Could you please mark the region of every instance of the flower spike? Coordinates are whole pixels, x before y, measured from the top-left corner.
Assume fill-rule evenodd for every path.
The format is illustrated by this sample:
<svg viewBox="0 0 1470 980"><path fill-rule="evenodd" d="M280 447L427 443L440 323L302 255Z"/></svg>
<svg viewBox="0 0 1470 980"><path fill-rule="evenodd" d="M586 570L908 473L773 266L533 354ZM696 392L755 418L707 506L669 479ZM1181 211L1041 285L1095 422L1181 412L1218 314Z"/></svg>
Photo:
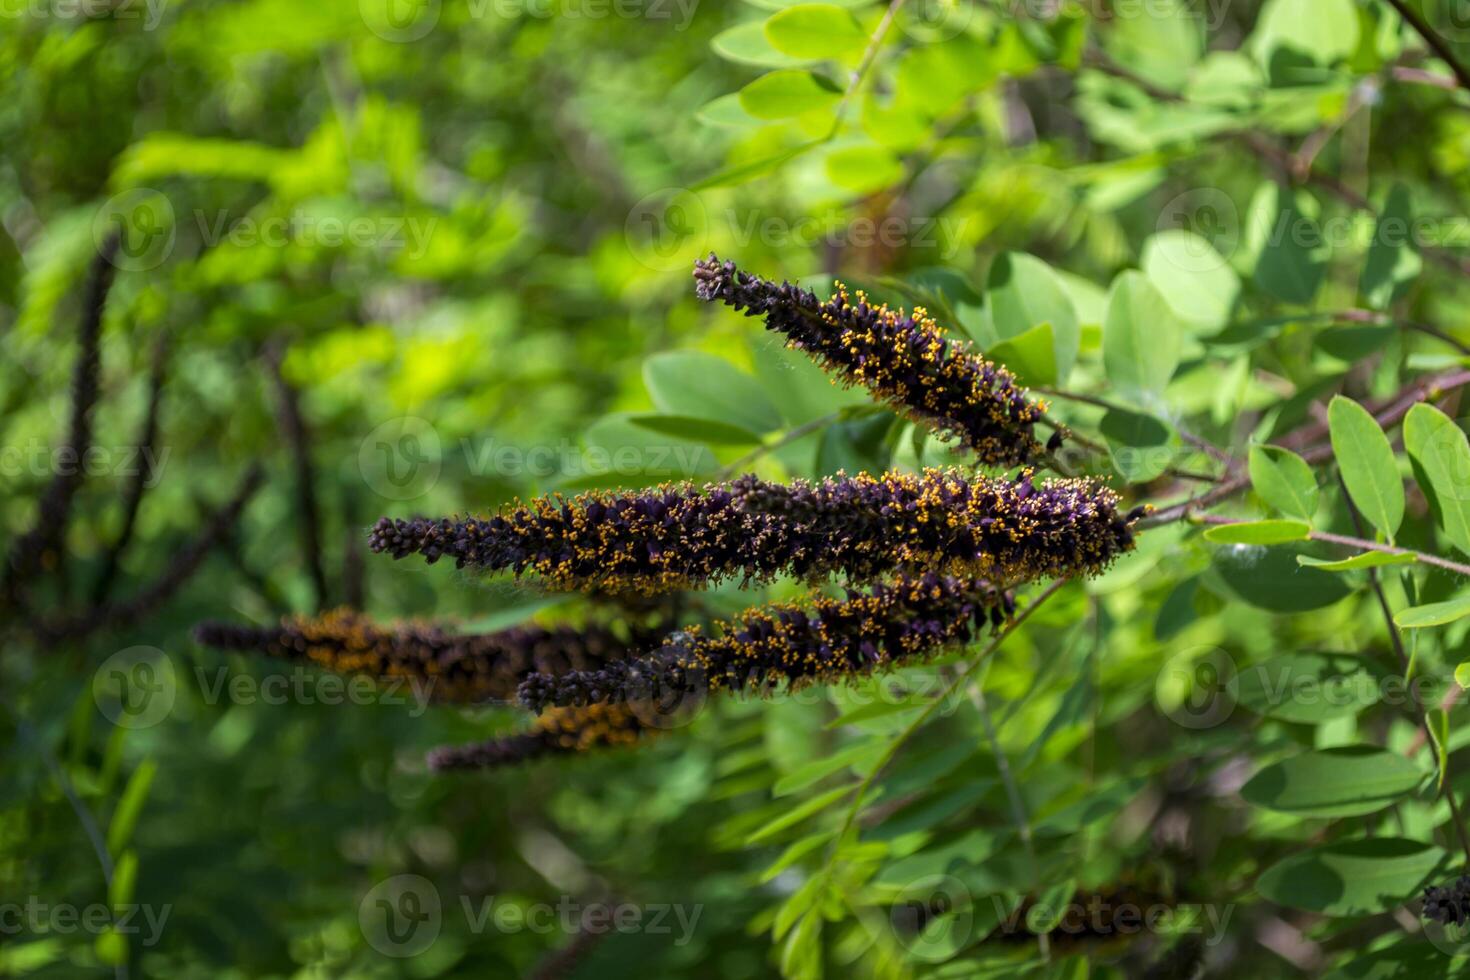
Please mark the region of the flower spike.
<svg viewBox="0 0 1470 980"><path fill-rule="evenodd" d="M706 636L694 628L671 635L660 650L647 657L610 664L598 670L529 675L519 688L521 702L534 711L548 707L669 700L669 695L692 696L718 691L765 691L853 679L911 664L951 643L968 641L988 627L998 627L1014 610L1010 596L982 581L954 579L930 574L848 594L846 599L820 598L807 607L781 605L754 609L723 625L717 636Z"/></svg>
<svg viewBox="0 0 1470 980"><path fill-rule="evenodd" d="M1028 472L1016 479L969 477L955 470L934 470L918 474L838 476L813 484L801 480L785 486L748 476L724 485L669 485L648 491L541 498L489 518L380 520L370 536L371 549L401 557L417 552L431 562L452 557L458 566L538 576L549 589L647 593L702 587L729 578L763 583L781 573L812 581L836 575L852 581L871 581L899 571L929 571L984 578L1003 586L1064 574L1094 574L1133 546L1131 520L1118 512L1118 496L1100 484L1081 478L1035 483Z"/></svg>
<svg viewBox="0 0 1470 980"><path fill-rule="evenodd" d="M708 259L695 262L696 295L703 301L719 301L749 316L763 316L768 329L784 335L789 347L807 352L846 384L861 386L916 420L960 438L983 463L1000 466L1022 465L1039 457L1045 449L1034 434L1034 424L1044 418L1045 404L1030 401L1012 373L973 352L968 342L947 337L922 307L909 312L871 305L861 291L852 294L840 281L833 296L824 303L814 293L787 282L778 283L738 270L733 262L721 261L712 253Z"/></svg>

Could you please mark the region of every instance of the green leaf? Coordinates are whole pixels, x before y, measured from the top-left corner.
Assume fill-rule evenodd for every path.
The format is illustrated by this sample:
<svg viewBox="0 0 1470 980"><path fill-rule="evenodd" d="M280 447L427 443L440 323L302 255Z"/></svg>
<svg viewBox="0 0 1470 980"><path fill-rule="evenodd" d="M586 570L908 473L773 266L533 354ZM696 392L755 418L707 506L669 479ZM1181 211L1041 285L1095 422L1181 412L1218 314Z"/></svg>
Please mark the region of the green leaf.
<svg viewBox="0 0 1470 980"><path fill-rule="evenodd" d="M1454 677L1457 684L1463 689L1470 689L1470 660L1457 665L1454 671Z"/></svg>
<svg viewBox="0 0 1470 980"><path fill-rule="evenodd" d="M766 433L782 427L781 415L769 399L758 381L721 358L706 353L690 351L674 351L654 355L643 363L643 378L651 398L662 415L711 420L754 433Z"/></svg>
<svg viewBox="0 0 1470 980"><path fill-rule="evenodd" d="M1170 466L1178 454L1181 445L1174 429L1154 416L1124 409L1109 409L1100 421L1099 430L1107 442L1111 460L1116 471L1130 483L1147 483L1157 478Z"/></svg>
<svg viewBox="0 0 1470 980"><path fill-rule="evenodd" d="M818 873L807 879L787 900L782 906L773 922L773 936L779 939L804 915L818 905L826 891L827 877L825 873Z"/></svg>
<svg viewBox="0 0 1470 980"><path fill-rule="evenodd" d="M768 157L763 157L753 161L739 163L718 171L702 179L693 185L692 192L714 188L739 185L764 174L824 144L826 140L822 138L808 141L794 146Z"/></svg>
<svg viewBox="0 0 1470 980"><path fill-rule="evenodd" d="M129 841L148 797L152 782L158 770L157 762L150 757L142 761L131 775L117 804L108 827L107 844L110 853L121 853Z"/></svg>
<svg viewBox="0 0 1470 980"><path fill-rule="evenodd" d="M830 476L842 471L851 475L861 472L881 473L888 469L891 458L891 446L886 442L886 437L893 424L893 416L886 412L876 416L837 423L823 430L818 445L815 476Z"/></svg>
<svg viewBox="0 0 1470 980"><path fill-rule="evenodd" d="M1269 68L1284 59L1294 63L1303 60L1320 65L1328 65L1351 55L1358 46L1359 22L1352 0L1268 0L1261 9L1254 31L1246 43L1262 65ZM1286 81L1300 81L1287 76Z"/></svg>
<svg viewBox="0 0 1470 980"><path fill-rule="evenodd" d="M627 415L615 414L599 419L586 429L583 441L587 450L578 469L566 473L567 477L587 485L608 486L643 485L651 480L688 479L719 469L713 451L707 446L657 433L629 421Z"/></svg>
<svg viewBox="0 0 1470 980"><path fill-rule="evenodd" d="M896 84L895 102L931 116L943 115L968 94L990 87L1000 76L1000 67L995 48L964 34L940 42L914 45L900 55L895 68Z"/></svg>
<svg viewBox="0 0 1470 980"><path fill-rule="evenodd" d="M1268 504L1287 515L1310 521L1315 514L1318 504L1319 492L1315 476L1309 465L1299 455L1279 447L1258 445L1250 447L1248 469L1254 490Z"/></svg>
<svg viewBox="0 0 1470 980"><path fill-rule="evenodd" d="M1443 864L1447 854L1435 845L1401 838L1381 837L1335 843L1290 855L1263 873L1255 882L1258 893L1277 904L1331 916L1367 916L1387 911L1410 899Z"/></svg>
<svg viewBox="0 0 1470 980"><path fill-rule="evenodd" d="M1050 322L1045 322L1009 339L1000 341L989 347L988 356L993 360L1006 366L1024 385L1054 385L1058 379L1055 331Z"/></svg>
<svg viewBox="0 0 1470 980"><path fill-rule="evenodd" d="M1297 564L1293 545L1269 548L1245 544L1217 549L1212 557L1212 572L1234 596L1259 608L1282 613L1302 612L1334 604L1350 593L1348 586L1337 576Z"/></svg>
<svg viewBox="0 0 1470 980"><path fill-rule="evenodd" d="M1422 261L1414 248L1412 237L1412 215L1409 189L1401 182L1394 182L1378 219L1359 286L1369 308L1385 310L1407 284L1418 275L1422 267Z"/></svg>
<svg viewBox="0 0 1470 980"><path fill-rule="evenodd" d="M1391 325L1377 326L1363 325L1355 326L1335 327L1316 334L1312 340L1315 346L1335 358L1349 362L1358 361L1381 349L1399 332L1399 328Z"/></svg>
<svg viewBox="0 0 1470 980"><path fill-rule="evenodd" d="M1305 817L1329 818L1354 816L1377 812L1413 791L1425 779L1425 774L1404 756L1372 746L1360 745L1333 748L1305 753L1270 765L1259 771L1241 789L1241 796L1252 805Z"/></svg>
<svg viewBox="0 0 1470 980"><path fill-rule="evenodd" d="M766 38L775 49L790 56L805 59L839 58L863 52L868 42L868 37L850 11L831 3L809 3L787 8L773 15L765 22L764 31Z"/></svg>
<svg viewBox="0 0 1470 980"><path fill-rule="evenodd" d="M710 42L712 49L721 57L734 62L769 68L790 68L806 63L807 59L793 57L774 48L767 38L762 21L751 21L728 29L716 35Z"/></svg>
<svg viewBox="0 0 1470 980"><path fill-rule="evenodd" d="M1284 192L1278 192L1286 197L1278 208L1255 267L1254 278L1256 285L1269 294L1286 302L1306 305L1312 301L1320 285L1326 266L1321 232L1316 222L1298 209Z"/></svg>
<svg viewBox="0 0 1470 980"><path fill-rule="evenodd" d="M782 119L834 107L840 98L840 90L827 79L807 71L789 70L777 70L761 76L745 86L739 93L741 105L750 115L760 119Z"/></svg>
<svg viewBox="0 0 1470 980"><path fill-rule="evenodd" d="M139 863L136 851L130 848L117 859L109 889L108 902L115 907L131 905L134 896Z"/></svg>
<svg viewBox="0 0 1470 980"><path fill-rule="evenodd" d="M1205 539L1213 543L1239 545L1269 545L1306 540L1310 532L1310 525L1304 522L1291 520L1261 520L1213 526L1204 532Z"/></svg>
<svg viewBox="0 0 1470 980"><path fill-rule="evenodd" d="M773 820L748 835L745 840L746 845L758 844L773 837L813 815L820 812L838 800L850 795L856 788L857 782L830 790L783 812Z"/></svg>
<svg viewBox="0 0 1470 980"><path fill-rule="evenodd" d="M1042 324L1050 324L1055 348L1053 372L1057 381L1065 381L1075 363L1080 344L1080 329L1074 307L1057 274L1044 262L1028 254L1008 252L997 256L988 271L986 299L991 336L977 337L998 360L992 345L1010 340L1016 342Z"/></svg>
<svg viewBox="0 0 1470 980"><path fill-rule="evenodd" d="M778 780L772 788L772 796L783 797L806 788L837 772L877 756L886 746L882 740L862 740L839 751L811 761L795 769Z"/></svg>
<svg viewBox="0 0 1470 980"><path fill-rule="evenodd" d="M904 168L898 159L886 148L873 144L846 147L826 155L825 166L828 177L839 187L861 194L868 194L897 183L903 178Z"/></svg>
<svg viewBox="0 0 1470 980"><path fill-rule="evenodd" d="M1417 481L1430 504L1437 522L1449 540L1463 552L1470 553L1470 444L1463 430L1449 417L1431 405L1422 403L1412 406L1403 422L1404 443Z"/></svg>
<svg viewBox="0 0 1470 980"><path fill-rule="evenodd" d="M1205 49L1203 24L1190 13L1188 5L1180 0L1158 0L1127 15L1112 18L1107 22L1110 29L1101 32L1106 49L1113 59L1152 84L1169 91L1179 91L1188 79L1190 71Z"/></svg>
<svg viewBox="0 0 1470 980"><path fill-rule="evenodd" d="M628 421L642 428L688 440L716 445L748 445L760 442L760 436L741 427L714 420L675 415L635 414L628 416Z"/></svg>
<svg viewBox="0 0 1470 980"><path fill-rule="evenodd" d="M762 883L769 882L809 853L813 852L832 839L837 831L825 831L812 834L799 839L788 846L776 860L762 871L758 880Z"/></svg>
<svg viewBox="0 0 1470 980"><path fill-rule="evenodd" d="M1425 628L1443 625L1456 621L1470 614L1470 595L1465 595L1451 600L1406 608L1398 612L1394 617L1394 621L1399 627L1407 629Z"/></svg>
<svg viewBox="0 0 1470 980"><path fill-rule="evenodd" d="M1227 683L1227 690L1239 705L1256 714L1296 723L1314 725L1355 715L1380 701L1385 691L1386 677L1375 663L1353 654L1308 651L1287 654L1241 668Z"/></svg>
<svg viewBox="0 0 1470 980"><path fill-rule="evenodd" d="M761 121L747 114L740 103L738 93L731 93L716 98L704 104L695 113L696 118L707 125L732 129L738 129L761 125Z"/></svg>
<svg viewBox="0 0 1470 980"><path fill-rule="evenodd" d="M1239 276L1208 240L1193 232L1183 229L1171 229L1154 234L1145 242L1141 263L1143 271L1181 321L1196 333L1216 332L1227 325L1241 286Z"/></svg>
<svg viewBox="0 0 1470 980"><path fill-rule="evenodd" d="M1133 396L1160 395L1172 377L1180 358L1180 328L1163 297L1142 273L1130 270L1122 273L1116 278L1110 290L1103 334L1103 361L1108 378L1117 387Z"/></svg>
<svg viewBox="0 0 1470 980"><path fill-rule="evenodd" d="M1431 977L1444 973L1447 968L1446 952L1432 944L1416 937L1378 951L1356 956L1342 967L1327 975L1323 980L1410 980L1414 978Z"/></svg>
<svg viewBox="0 0 1470 980"><path fill-rule="evenodd" d="M1359 404L1343 396L1335 396L1330 403L1328 412L1331 444L1349 494L1353 502L1368 520L1391 541L1401 524L1405 506L1405 494L1390 443L1375 419Z"/></svg>
<svg viewBox="0 0 1470 980"><path fill-rule="evenodd" d="M1377 551L1367 551L1346 559L1334 560L1325 560L1299 554L1297 561L1302 565L1332 572L1338 572L1414 563L1417 559L1413 553L1392 553Z"/></svg>

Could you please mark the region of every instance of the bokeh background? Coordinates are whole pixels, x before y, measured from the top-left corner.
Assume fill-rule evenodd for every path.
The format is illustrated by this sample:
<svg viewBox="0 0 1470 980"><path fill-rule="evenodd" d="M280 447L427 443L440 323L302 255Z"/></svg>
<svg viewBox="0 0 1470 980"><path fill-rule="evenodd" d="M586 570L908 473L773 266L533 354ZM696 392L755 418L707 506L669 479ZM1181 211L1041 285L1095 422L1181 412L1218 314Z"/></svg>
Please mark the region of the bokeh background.
<svg viewBox="0 0 1470 980"><path fill-rule="evenodd" d="M772 342L757 323L695 302L688 267L708 250L823 288L839 275L896 302L924 302L1044 385L1097 388L1109 282L1131 268L1182 345L1152 410L1226 446L1310 422L1310 400L1344 382L1365 397L1392 392L1400 366L1452 367L1463 354L1464 279L1418 256L1463 247L1449 222L1359 283L1372 218L1355 201L1452 216L1466 189L1470 114L1387 5L1346 0L1088 5L851 2L852 36L830 12L773 40L765 27L781 0L242 0L0 1L0 531L10 540L30 528L68 422L87 272L111 234L122 240L104 319L94 445L60 551L6 612L0 676L0 902L49 908L128 903L167 917L159 930L71 927L45 910L0 936L0 976L491 977L526 975L578 939L574 931L473 918L488 899L516 910L617 898L642 909L678 904L697 926L629 929L593 942L566 975L747 978L799 972L778 913L808 880L795 826L762 833L888 736L903 715L873 711L834 728L852 692L721 702L647 747L475 776L434 776L422 764L427 748L517 728L515 710L426 708L405 691L344 693L308 671L198 648L189 630L205 618L259 623L341 605L483 629L598 616L585 601L365 551L366 528L376 517L485 511L518 496L712 476L792 429L807 431L747 464L774 477L943 462L943 448ZM1265 850L1308 839L1313 828L1253 823L1237 801L1242 729L1264 749L1328 739L1244 714L1179 710L1197 663L1248 662L1292 649L1385 646L1375 607L1328 579L1303 590L1278 567L1222 567L1167 527L1100 583L1069 589L1012 644L986 684L1041 835L1047 887L1115 884L1234 909L1234 930L1214 954L1222 976L1317 974L1334 964L1347 941L1314 934L1311 950L1259 941L1281 917L1249 890ZM974 892L1033 892L1035 869L1008 867L1010 806L975 704L949 704L884 783L868 856L843 884L867 919L831 899L825 960L832 975L983 975L973 963L942 969L990 928L918 942L894 909L922 907L941 872ZM1163 465L1213 465L1143 414L1114 418L1102 451L1077 461L1138 499L1171 499ZM1138 948L1088 949L1037 968L1027 941L993 975L1134 976L1171 944L1155 934ZM134 616L108 611L166 575L256 464L265 481L191 574ZM409 947L372 924L378 897L439 903L432 942ZM800 591L780 582L755 594L726 586L699 599L709 615ZM1303 241L1257 233L1280 216L1343 235ZM147 486L126 549L117 552L139 466ZM158 693L147 705L119 708L118 675ZM1449 664L1462 631L1421 647L1426 663ZM31 628L56 615L89 625L54 639ZM1096 430L1097 408L1063 401L1058 413ZM1401 819L1430 833L1432 797ZM797 69L763 90L734 94L767 72ZM1432 521L1404 538L1434 548ZM1433 11L1459 46L1454 11ZM1333 526L1351 527L1329 485ZM1329 311L1367 308L1344 327ZM1403 326L1436 322L1447 339Z"/></svg>

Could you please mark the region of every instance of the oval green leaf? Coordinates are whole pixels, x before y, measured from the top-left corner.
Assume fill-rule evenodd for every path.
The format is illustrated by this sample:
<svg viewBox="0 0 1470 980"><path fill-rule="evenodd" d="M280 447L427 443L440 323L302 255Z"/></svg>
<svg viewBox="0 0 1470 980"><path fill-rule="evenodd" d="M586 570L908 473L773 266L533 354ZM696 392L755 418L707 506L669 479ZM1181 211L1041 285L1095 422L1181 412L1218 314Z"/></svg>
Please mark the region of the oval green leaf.
<svg viewBox="0 0 1470 980"><path fill-rule="evenodd" d="M1399 627L1408 629L1433 627L1451 623L1470 614L1470 594L1451 600L1407 608L1396 614L1394 620Z"/></svg>
<svg viewBox="0 0 1470 980"><path fill-rule="evenodd" d="M1288 516L1310 521L1317 509L1319 493L1315 477L1309 465L1299 456L1289 450L1279 447L1258 445L1250 447L1248 468L1253 487L1265 502Z"/></svg>
<svg viewBox="0 0 1470 980"><path fill-rule="evenodd" d="M1237 704L1258 715L1295 723L1315 725L1335 719L1353 716L1382 700L1391 680L1375 664L1357 655L1331 652L1305 651L1287 654L1241 668L1227 683L1227 690Z"/></svg>
<svg viewBox="0 0 1470 980"><path fill-rule="evenodd" d="M1257 892L1277 904L1336 917L1369 915L1387 911L1409 899L1443 864L1447 854L1435 845L1402 838L1383 837L1335 843L1289 856L1263 873L1256 881Z"/></svg>
<svg viewBox="0 0 1470 980"><path fill-rule="evenodd" d="M1337 560L1325 560L1303 555L1298 555L1298 561L1301 565L1331 572L1338 572L1414 563L1417 559L1413 553L1393 553L1378 551L1367 551L1349 558Z"/></svg>
<svg viewBox="0 0 1470 980"><path fill-rule="evenodd" d="M1470 444L1463 430L1447 415L1430 405L1421 403L1412 407L1405 418L1403 426L1404 443L1418 484L1424 492L1439 525L1451 543L1465 553L1470 553Z"/></svg>
<svg viewBox="0 0 1470 980"><path fill-rule="evenodd" d="M840 100L840 91L828 79L806 71L780 70L768 73L756 79L744 87L739 94L741 106L751 115L760 119L782 119L833 107Z"/></svg>
<svg viewBox="0 0 1470 980"><path fill-rule="evenodd" d="M1359 404L1343 396L1335 396L1330 403L1328 412L1331 444L1350 497L1361 513L1381 532L1391 540L1401 524L1405 506L1405 494L1390 443L1376 420Z"/></svg>
<svg viewBox="0 0 1470 980"><path fill-rule="evenodd" d="M1204 534L1205 539L1218 544L1255 545L1269 545L1306 540L1310 532L1310 526L1304 522L1291 520L1262 520L1250 522L1241 522L1211 527Z"/></svg>
<svg viewBox="0 0 1470 980"><path fill-rule="evenodd" d="M782 426L781 415L769 399L758 381L721 358L706 353L690 351L672 351L651 356L643 365L643 377L651 398L662 415L711 420L754 433L767 433Z"/></svg>
<svg viewBox="0 0 1470 980"><path fill-rule="evenodd" d="M771 16L764 24L764 36L776 50L793 57L805 59L838 58L863 52L869 39L849 10L830 3L808 3L787 8Z"/></svg>
<svg viewBox="0 0 1470 980"><path fill-rule="evenodd" d="M1180 326L1158 289L1141 273L1130 270L1122 273L1115 279L1109 294L1103 334L1103 361L1108 378L1115 386L1132 395L1160 394L1173 376L1180 357Z"/></svg>
<svg viewBox="0 0 1470 980"><path fill-rule="evenodd" d="M1354 816L1377 812L1413 791L1427 775L1401 755L1372 746L1361 745L1341 747L1309 752L1272 764L1259 771L1241 789L1242 798L1255 806L1305 817L1326 818Z"/></svg>

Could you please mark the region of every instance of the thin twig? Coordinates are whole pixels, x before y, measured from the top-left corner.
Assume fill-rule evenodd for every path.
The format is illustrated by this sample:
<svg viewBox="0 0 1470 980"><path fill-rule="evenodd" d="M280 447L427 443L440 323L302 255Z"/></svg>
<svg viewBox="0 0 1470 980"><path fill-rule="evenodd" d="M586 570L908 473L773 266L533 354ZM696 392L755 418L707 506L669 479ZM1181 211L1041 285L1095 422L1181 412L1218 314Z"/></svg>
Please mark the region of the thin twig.
<svg viewBox="0 0 1470 980"><path fill-rule="evenodd" d="M53 640L88 635L101 629L122 627L134 623L166 602L193 576L208 555L227 535L262 482L264 473L257 464L250 469L229 501L210 516L197 536L174 554L166 570L153 581L126 599L109 602L83 614L39 623L36 630L44 639Z"/></svg>
<svg viewBox="0 0 1470 980"><path fill-rule="evenodd" d="M1470 69L1460 62L1447 42L1437 34L1420 13L1404 0L1388 0L1388 2L1425 42L1452 70L1460 87L1470 90Z"/></svg>
<svg viewBox="0 0 1470 980"><path fill-rule="evenodd" d="M979 682L972 680L967 686L970 699L979 714L1007 795L1013 821L1030 865L1030 874L1034 877L1038 875L1038 864L1032 836L1032 832L1024 801L1010 767L1008 759L1000 743ZM1049 960L1050 953L1047 931L1037 930L1038 948L1043 961Z"/></svg>
<svg viewBox="0 0 1470 980"><path fill-rule="evenodd" d="M1379 552L1392 555L1406 555L1414 557L1418 562L1470 577L1470 566L1411 549L1380 543L1359 537L1346 536L1324 531L1310 530L1307 534L1307 539L1362 550ZM1206 514L1196 514L1189 519L1194 522L1214 526L1226 526L1251 522L1247 520Z"/></svg>
<svg viewBox="0 0 1470 980"><path fill-rule="evenodd" d="M314 592L316 610L320 611L327 606L329 592L322 556L320 516L315 484L315 473L311 458L311 436L300 409L298 392L285 378L283 371L284 354L281 345L271 344L265 349L264 356L277 396L277 414L278 424L292 457L296 495L296 525L299 533L302 558L308 569Z"/></svg>
<svg viewBox="0 0 1470 980"><path fill-rule="evenodd" d="M1374 416L1380 426L1386 428L1399 422L1414 405L1470 383L1470 371L1459 371L1432 377L1408 386L1386 402L1386 406L1375 412ZM1174 522L1225 500L1251 486L1248 475L1226 480L1203 494L1160 509L1140 520L1136 526L1141 530ZM1317 441L1327 436L1327 425L1312 423L1283 437L1276 444L1285 448L1295 448L1306 442ZM1331 445L1318 445L1300 452L1308 463L1319 462L1332 457Z"/></svg>
<svg viewBox="0 0 1470 980"><path fill-rule="evenodd" d="M137 452L138 466L124 489L123 500L123 524L116 539L106 553L92 591L92 603L99 606L106 600L122 557L132 540L143 496L150 487L149 478L157 475L144 465L151 457L155 447L169 347L166 337L161 337L155 345L149 379L149 398L143 421L134 448Z"/></svg>
<svg viewBox="0 0 1470 980"><path fill-rule="evenodd" d="M799 440L805 436L834 424L842 419L845 413L842 409L790 429L772 442L763 444L735 460L719 471L717 479L721 480L729 478L756 460L767 454Z"/></svg>
<svg viewBox="0 0 1470 980"><path fill-rule="evenodd" d="M59 466L42 495L34 526L12 544L0 575L0 605L22 605L27 585L44 565L48 555L62 548L74 496L85 478L81 461L90 448L92 436L92 412L99 397L100 338L107 297L117 269L112 262L120 243L115 234L105 241L91 263L79 335L79 353L73 370L71 414L66 439L55 458L71 464Z"/></svg>
<svg viewBox="0 0 1470 980"><path fill-rule="evenodd" d="M995 637L973 658L957 671L952 681L932 699L913 721L889 741L883 752L856 789L835 844L833 854L854 824L866 795L874 782L903 746L979 665L983 663L1044 603L1057 593L1070 579L1062 578L1053 582L1029 604L1007 623Z"/></svg>
<svg viewBox="0 0 1470 980"><path fill-rule="evenodd" d="M1368 577L1384 620L1391 642L1404 674L1405 683L1411 681L1409 675L1411 664L1376 569L1368 568ZM1448 779L1448 746L1439 746L1432 737L1427 739L1436 768L1443 765L1446 778L1441 782L1440 791L1447 801L1451 811L1452 819L1469 862L1470 860L1470 835L1464 823ZM1360 536L1365 533L1364 525L1356 507L1353 503L1345 481L1339 472L1338 478L1354 528ZM1429 732L1429 720L1424 706L1416 695L1412 699L1421 729L1427 736ZM1445 754L1444 760L1440 758L1441 752Z"/></svg>
<svg viewBox="0 0 1470 980"><path fill-rule="evenodd" d="M835 109L833 126L828 138L836 135L841 125L848 103L859 87L876 57L877 53L899 10L906 0L892 0L870 39L869 43L859 63L850 76L849 83Z"/></svg>

